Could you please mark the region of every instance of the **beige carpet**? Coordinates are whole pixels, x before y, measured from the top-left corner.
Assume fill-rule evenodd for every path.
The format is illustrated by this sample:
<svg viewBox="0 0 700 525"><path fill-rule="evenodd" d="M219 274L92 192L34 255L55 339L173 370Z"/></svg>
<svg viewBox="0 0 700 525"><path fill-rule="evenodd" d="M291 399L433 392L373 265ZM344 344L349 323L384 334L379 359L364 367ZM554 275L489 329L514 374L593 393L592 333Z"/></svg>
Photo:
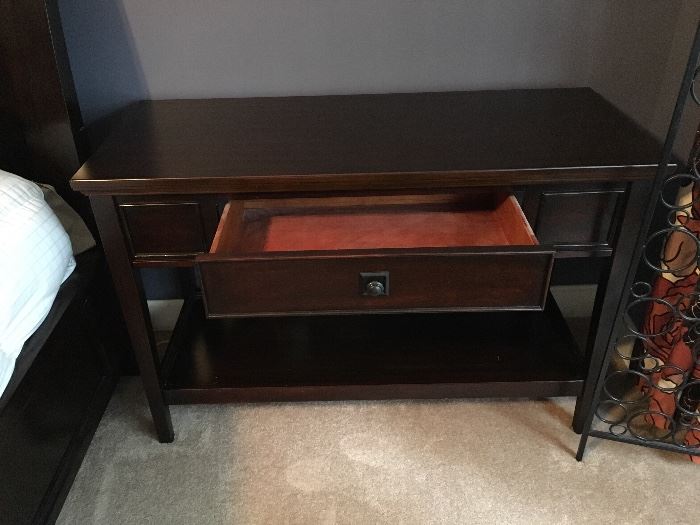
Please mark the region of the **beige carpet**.
<svg viewBox="0 0 700 525"><path fill-rule="evenodd" d="M128 377L120 385L99 428L60 517L60 524L423 524L508 523L512 524L625 523L698 523L697 491L700 486L700 466L691 464L684 456L592 439L584 463L577 463L573 456L579 438L569 428L573 407L573 399L529 401L488 400L320 403L183 406L172 408L177 442L164 446L155 441L138 379Z"/></svg>

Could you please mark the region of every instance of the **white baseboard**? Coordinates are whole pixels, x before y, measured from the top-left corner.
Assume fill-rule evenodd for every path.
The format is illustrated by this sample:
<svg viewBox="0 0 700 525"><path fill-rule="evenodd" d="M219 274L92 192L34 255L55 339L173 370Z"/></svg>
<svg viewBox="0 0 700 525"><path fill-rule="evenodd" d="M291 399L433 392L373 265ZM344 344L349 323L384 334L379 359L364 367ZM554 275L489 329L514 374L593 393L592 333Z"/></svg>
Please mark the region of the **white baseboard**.
<svg viewBox="0 0 700 525"><path fill-rule="evenodd" d="M175 325L184 301L181 299L174 299L172 300L151 300L147 301L149 311L151 317L151 321L154 331L172 331Z"/></svg>
<svg viewBox="0 0 700 525"><path fill-rule="evenodd" d="M565 317L580 318L590 317L592 308L595 298L597 287L596 285L568 285L564 286L552 286L550 289L557 302L557 303Z"/></svg>

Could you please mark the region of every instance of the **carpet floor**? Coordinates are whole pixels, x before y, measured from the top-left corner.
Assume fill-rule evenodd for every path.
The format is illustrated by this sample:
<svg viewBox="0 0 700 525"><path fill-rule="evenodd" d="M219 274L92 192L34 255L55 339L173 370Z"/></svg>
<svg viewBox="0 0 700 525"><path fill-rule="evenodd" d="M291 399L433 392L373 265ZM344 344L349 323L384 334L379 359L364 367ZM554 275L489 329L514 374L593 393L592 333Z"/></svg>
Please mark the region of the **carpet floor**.
<svg viewBox="0 0 700 525"><path fill-rule="evenodd" d="M332 402L180 406L171 407L177 440L172 444L157 443L138 378L123 379L99 427L57 523L66 524L424 524L653 523L698 523L697 491L700 486L700 466L691 464L684 456L591 438L584 462L578 464L573 457L579 437L570 430L574 399Z"/></svg>

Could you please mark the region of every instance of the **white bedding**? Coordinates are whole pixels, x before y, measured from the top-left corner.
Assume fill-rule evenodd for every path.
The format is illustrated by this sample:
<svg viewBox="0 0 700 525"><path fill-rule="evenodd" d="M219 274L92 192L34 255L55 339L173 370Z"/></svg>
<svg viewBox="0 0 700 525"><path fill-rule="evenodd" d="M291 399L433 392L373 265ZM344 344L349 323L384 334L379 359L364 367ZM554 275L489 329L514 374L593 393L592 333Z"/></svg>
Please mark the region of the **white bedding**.
<svg viewBox="0 0 700 525"><path fill-rule="evenodd" d="M25 342L46 318L60 286L75 268L75 262L69 237L51 208L44 199L41 189L35 184L22 178L0 170L0 395L5 390L14 369L15 361Z"/></svg>

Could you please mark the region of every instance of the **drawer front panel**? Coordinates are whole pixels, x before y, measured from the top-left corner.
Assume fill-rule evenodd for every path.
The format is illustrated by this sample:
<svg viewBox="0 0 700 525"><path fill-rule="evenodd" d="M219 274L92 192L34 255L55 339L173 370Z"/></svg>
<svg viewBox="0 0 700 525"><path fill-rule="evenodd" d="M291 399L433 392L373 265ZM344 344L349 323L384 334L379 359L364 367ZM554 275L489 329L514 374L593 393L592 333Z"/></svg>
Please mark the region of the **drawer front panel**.
<svg viewBox="0 0 700 525"><path fill-rule="evenodd" d="M194 254L206 251L206 242L200 217L200 203L192 202L184 203L162 203L121 205L123 216L128 230L133 256L144 256L174 254L179 255Z"/></svg>
<svg viewBox="0 0 700 525"><path fill-rule="evenodd" d="M256 315L282 315L306 313L420 311L525 310L541 310L544 305L553 258L553 252L540 251L493 251L349 255L335 256L319 255L260 257L200 258L198 262L207 314L211 317L226 317ZM372 296L364 293L362 273L386 274L388 295Z"/></svg>
<svg viewBox="0 0 700 525"><path fill-rule="evenodd" d="M150 200L131 198L122 198L118 204L122 219L126 237L129 242L132 255L135 261L163 261L178 260L191 262L195 255L208 251L215 232L223 205L228 200L219 196L204 196L200 197L184 196L166 196L155 198L151 195Z"/></svg>
<svg viewBox="0 0 700 525"><path fill-rule="evenodd" d="M617 228L623 208L625 188L603 189L583 189L549 188L537 191L530 190L526 199L524 209L539 241L543 244L555 246L560 255L571 256L610 255L614 245Z"/></svg>

